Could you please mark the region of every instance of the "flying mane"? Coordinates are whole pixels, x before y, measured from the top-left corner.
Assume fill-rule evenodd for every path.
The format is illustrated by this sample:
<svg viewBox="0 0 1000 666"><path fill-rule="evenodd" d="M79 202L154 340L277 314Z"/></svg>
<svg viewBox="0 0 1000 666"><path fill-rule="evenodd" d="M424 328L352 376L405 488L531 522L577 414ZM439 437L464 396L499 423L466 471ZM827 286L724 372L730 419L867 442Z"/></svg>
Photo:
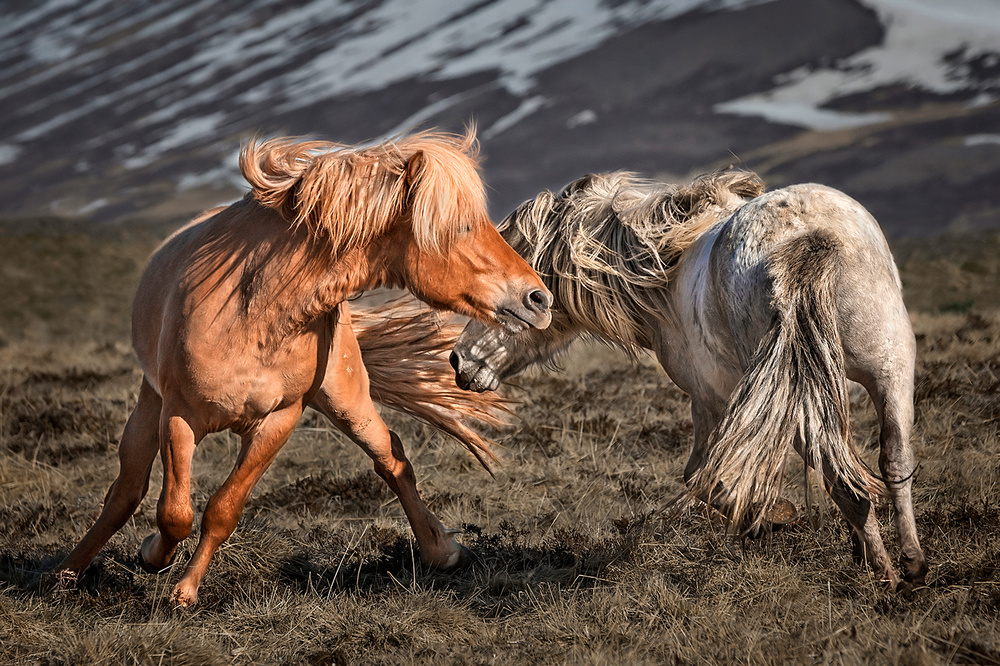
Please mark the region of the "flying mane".
<svg viewBox="0 0 1000 666"><path fill-rule="evenodd" d="M242 174L252 187L251 196L263 205L277 210L290 225L306 227L314 236L327 242L334 253L368 244L406 211L412 216L414 238L422 251L445 251L465 219L488 220L485 189L478 171L478 144L472 127L463 135L426 131L364 148L323 141L303 141L295 138L253 139L242 148L239 161Z"/></svg>
<svg viewBox="0 0 1000 666"><path fill-rule="evenodd" d="M566 186L558 195L547 191L522 204L498 225L506 240L524 257L558 295L557 300L578 319L631 352L649 344L641 324L643 315L656 314L667 306L661 291L671 281L681 254L721 218L717 213L731 209L763 193L764 184L754 172L727 169L704 175L683 186L652 182L626 171L584 176Z"/></svg>

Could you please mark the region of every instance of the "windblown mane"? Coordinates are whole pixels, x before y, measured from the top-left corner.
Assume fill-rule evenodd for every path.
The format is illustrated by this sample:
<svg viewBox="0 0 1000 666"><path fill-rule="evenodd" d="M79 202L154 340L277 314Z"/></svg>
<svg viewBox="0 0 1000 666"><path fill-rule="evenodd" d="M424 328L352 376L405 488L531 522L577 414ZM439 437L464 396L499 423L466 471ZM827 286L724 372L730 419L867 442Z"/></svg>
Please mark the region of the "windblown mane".
<svg viewBox="0 0 1000 666"><path fill-rule="evenodd" d="M463 135L426 131L362 148L323 141L305 141L293 138L253 139L242 148L239 160L241 171L252 187L251 196L262 204L278 211L290 224L307 228L314 236L325 240L336 254L348 247L363 246L385 231L399 215L410 214L415 241L423 251L444 251L461 226L473 219L488 223L485 189L478 171L478 144L472 127Z"/></svg>
<svg viewBox="0 0 1000 666"><path fill-rule="evenodd" d="M719 214L763 193L763 181L751 171L725 170L700 176L688 185L657 184L625 171L585 176L567 185L558 195L547 191L522 204L498 225L504 238L532 265L553 292L560 307L591 329L633 351L649 344L640 325L643 314L662 312L665 305L661 290L671 281L681 254L721 218Z"/></svg>

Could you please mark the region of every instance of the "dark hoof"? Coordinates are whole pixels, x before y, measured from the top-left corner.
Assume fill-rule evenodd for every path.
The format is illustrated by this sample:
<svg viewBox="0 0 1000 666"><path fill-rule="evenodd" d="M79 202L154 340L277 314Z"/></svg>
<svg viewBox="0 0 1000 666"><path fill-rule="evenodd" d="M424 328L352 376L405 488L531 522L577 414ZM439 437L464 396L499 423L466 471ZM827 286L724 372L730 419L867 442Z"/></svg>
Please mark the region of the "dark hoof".
<svg viewBox="0 0 1000 666"><path fill-rule="evenodd" d="M901 560L901 567L903 571L903 578L910 583L914 590L918 590L926 588L926 578L929 568L924 560L917 561L903 557Z"/></svg>
<svg viewBox="0 0 1000 666"><path fill-rule="evenodd" d="M903 579L897 586L897 591L907 598L910 598L929 589L929 588L922 577L919 581Z"/></svg>
<svg viewBox="0 0 1000 666"><path fill-rule="evenodd" d="M175 558L173 558L163 567L156 567L148 563L143 556L143 549L146 545L156 535L150 535L144 539L137 552L136 557L137 564L141 571L148 574L158 575L167 572L172 567Z"/></svg>
<svg viewBox="0 0 1000 666"><path fill-rule="evenodd" d="M473 552L465 546L460 544L460 553L458 561L451 571L458 571L463 570L471 566L477 559Z"/></svg>
<svg viewBox="0 0 1000 666"><path fill-rule="evenodd" d="M475 559L474 555L468 548L463 545L459 544L460 551L457 558L453 564L449 565L424 564L433 570L446 573L453 573L461 571L470 566Z"/></svg>

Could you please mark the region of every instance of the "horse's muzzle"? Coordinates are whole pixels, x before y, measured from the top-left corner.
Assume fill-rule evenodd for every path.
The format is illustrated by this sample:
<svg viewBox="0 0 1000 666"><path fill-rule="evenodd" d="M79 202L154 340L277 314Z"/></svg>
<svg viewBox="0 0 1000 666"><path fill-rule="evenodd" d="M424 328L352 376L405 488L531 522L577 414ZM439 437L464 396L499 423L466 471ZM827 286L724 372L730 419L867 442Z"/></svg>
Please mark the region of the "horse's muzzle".
<svg viewBox="0 0 1000 666"><path fill-rule="evenodd" d="M546 289L531 288L525 291L517 297L513 297L499 306L495 313L497 321L510 333L516 333L532 328L545 330L551 322L552 317L550 309L553 301L551 293Z"/></svg>
<svg viewBox="0 0 1000 666"><path fill-rule="evenodd" d="M461 389L476 392L495 391L500 385L500 377L482 360L476 361L464 360L457 351L452 351L449 358L450 362L456 373L456 383Z"/></svg>

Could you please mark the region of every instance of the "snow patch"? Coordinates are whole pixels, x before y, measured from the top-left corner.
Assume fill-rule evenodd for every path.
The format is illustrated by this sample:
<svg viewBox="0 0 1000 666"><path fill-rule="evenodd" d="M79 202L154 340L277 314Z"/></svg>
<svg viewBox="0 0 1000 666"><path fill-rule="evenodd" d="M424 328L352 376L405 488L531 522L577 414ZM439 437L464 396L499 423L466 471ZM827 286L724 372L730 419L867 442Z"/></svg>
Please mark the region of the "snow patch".
<svg viewBox="0 0 1000 666"><path fill-rule="evenodd" d="M594 123L598 118L597 114L591 109L585 109L567 119L566 123L566 127L570 129Z"/></svg>
<svg viewBox="0 0 1000 666"><path fill-rule="evenodd" d="M482 133L484 138L491 138L509 129L544 106L546 99L541 96L536 96L525 100L513 111L499 118L495 123Z"/></svg>
<svg viewBox="0 0 1000 666"><path fill-rule="evenodd" d="M946 3L935 0L863 0L877 12L886 30L884 44L864 50L830 68L815 70L803 68L776 77L774 89L716 105L715 112L757 116L778 122L818 130L829 130L884 121L884 114L852 114L850 118L820 108L831 101L844 96L871 91L883 86L903 85L941 94L947 94L981 86L981 82L971 81L972 72L966 63L977 57L988 63L1000 46L1000 4L994 0L952 0ZM1000 88L1000 80L993 83Z"/></svg>
<svg viewBox="0 0 1000 666"><path fill-rule="evenodd" d="M713 106L715 112L746 116L761 116L772 122L804 127L817 131L832 131L859 127L889 120L893 117L888 113L849 113L817 108L808 103L800 102L782 102L770 100L765 97L753 98L748 97Z"/></svg>
<svg viewBox="0 0 1000 666"><path fill-rule="evenodd" d="M963 144L969 147L987 145L1000 145L1000 134L979 134L966 136Z"/></svg>
<svg viewBox="0 0 1000 666"><path fill-rule="evenodd" d="M200 141L202 137L215 135L219 126L223 123L225 116L224 112L217 112L204 116L191 118L179 123L165 136L155 143L146 147L142 152L124 161L124 167L131 169L143 168L154 162L159 156L168 151L179 147Z"/></svg>

